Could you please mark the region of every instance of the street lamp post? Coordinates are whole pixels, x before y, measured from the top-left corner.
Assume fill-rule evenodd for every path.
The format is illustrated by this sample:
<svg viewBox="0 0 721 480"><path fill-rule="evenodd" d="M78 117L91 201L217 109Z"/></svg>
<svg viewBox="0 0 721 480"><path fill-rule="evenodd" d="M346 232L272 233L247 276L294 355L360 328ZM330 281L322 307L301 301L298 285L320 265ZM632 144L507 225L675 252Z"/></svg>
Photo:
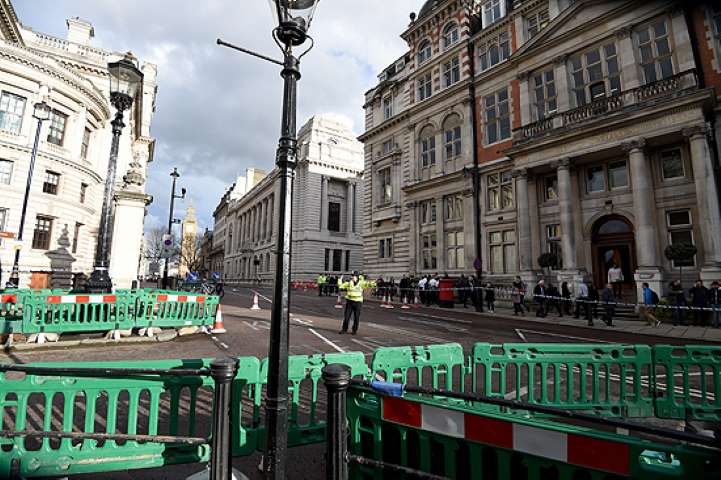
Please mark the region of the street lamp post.
<svg viewBox="0 0 721 480"><path fill-rule="evenodd" d="M110 83L110 102L117 110L115 117L111 123L113 136L106 178L96 251L94 269L86 285L86 289L92 293L105 293L112 291L112 282L109 274L110 222L114 192L115 180L120 136L125 125L123 121L123 113L131 107L136 94L142 85L143 73L137 68L129 55L119 61L108 64Z"/></svg>
<svg viewBox="0 0 721 480"><path fill-rule="evenodd" d="M168 224L167 235L172 238L172 228L174 223L180 223L180 221L174 218L174 203L175 199L184 199L186 194L186 188L181 188L181 195L176 195L176 182L180 175L175 167L170 175L172 178L172 183L170 203ZM162 284L164 289L168 288L168 270L169 256L166 256L164 264L164 270Z"/></svg>
<svg viewBox="0 0 721 480"><path fill-rule="evenodd" d="M28 203L32 181L33 174L43 122L49 119L51 110L50 107L44 100L34 105L34 109L33 116L37 121L35 137L31 155L30 163L27 177L19 228L17 238L17 244L15 247L15 254L10 281L17 289L19 286L19 260L22 243Z"/></svg>

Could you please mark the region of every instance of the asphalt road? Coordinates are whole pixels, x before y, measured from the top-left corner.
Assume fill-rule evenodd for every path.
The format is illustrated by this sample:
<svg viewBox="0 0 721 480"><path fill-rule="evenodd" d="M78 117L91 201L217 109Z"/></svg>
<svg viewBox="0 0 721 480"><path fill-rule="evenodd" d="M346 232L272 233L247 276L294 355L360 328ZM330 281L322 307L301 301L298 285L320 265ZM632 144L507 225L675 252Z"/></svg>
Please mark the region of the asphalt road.
<svg viewBox="0 0 721 480"><path fill-rule="evenodd" d="M460 343L468 354L476 342L505 343L616 343L629 344L684 343L684 340L619 332L612 329L588 329L583 327L584 322L579 319L579 327L531 322L526 320L477 313L464 308L446 309L426 308L406 310L381 308L377 302L364 303L358 335L339 335L343 310L335 308L335 297L318 297L315 291L295 291L292 295L291 309L290 354L301 355L335 352L361 351L369 358L378 347ZM0 362L20 363L57 361L94 361L210 358L225 356L266 356L270 324L271 291L267 288L257 289L261 311L249 310L255 291L248 288L228 289L223 302L223 312L227 333L220 335L193 335L165 343L145 344L122 344L99 347L26 352L0 355ZM323 478L323 446L311 446L291 451L289 478L307 479ZM158 479L184 478L202 468L198 464L163 469L112 474L77 476L86 479ZM251 478L258 478L256 466L261 456L257 455L235 460L236 466ZM29 417L40 429L42 414L30 412ZM512 396L516 391L508 384L504 393ZM624 387L616 382L613 394ZM545 386L537 385L530 394ZM187 405L181 401L181 412ZM323 414L322 404L318 413Z"/></svg>

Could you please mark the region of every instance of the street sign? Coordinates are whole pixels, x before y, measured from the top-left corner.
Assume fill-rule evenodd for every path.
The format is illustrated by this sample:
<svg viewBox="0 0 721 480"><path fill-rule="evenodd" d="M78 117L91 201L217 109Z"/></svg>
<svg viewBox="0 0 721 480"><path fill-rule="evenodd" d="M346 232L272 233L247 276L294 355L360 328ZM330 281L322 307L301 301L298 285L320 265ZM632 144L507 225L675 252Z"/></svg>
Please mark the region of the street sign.
<svg viewBox="0 0 721 480"><path fill-rule="evenodd" d="M12 232L10 232L0 231L0 238L13 239L17 238L16 237L16 234Z"/></svg>
<svg viewBox="0 0 721 480"><path fill-rule="evenodd" d="M172 234L164 234L162 238L162 242L163 248L162 257L167 258L171 257L173 253L172 249L174 242L174 238Z"/></svg>

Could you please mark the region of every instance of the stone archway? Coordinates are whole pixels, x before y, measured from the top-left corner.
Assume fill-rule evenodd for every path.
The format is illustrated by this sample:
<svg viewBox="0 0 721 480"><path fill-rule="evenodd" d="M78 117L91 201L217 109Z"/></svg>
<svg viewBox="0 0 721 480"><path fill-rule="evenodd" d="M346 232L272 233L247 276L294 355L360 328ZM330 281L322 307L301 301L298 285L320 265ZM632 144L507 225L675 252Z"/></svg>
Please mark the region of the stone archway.
<svg viewBox="0 0 721 480"><path fill-rule="evenodd" d="M636 261L635 239L633 225L626 217L616 214L600 217L593 225L591 242L593 255L593 276L595 285L600 289L606 284L608 270L615 264L622 268L624 278L624 286L623 291L635 296L634 275L637 266Z"/></svg>

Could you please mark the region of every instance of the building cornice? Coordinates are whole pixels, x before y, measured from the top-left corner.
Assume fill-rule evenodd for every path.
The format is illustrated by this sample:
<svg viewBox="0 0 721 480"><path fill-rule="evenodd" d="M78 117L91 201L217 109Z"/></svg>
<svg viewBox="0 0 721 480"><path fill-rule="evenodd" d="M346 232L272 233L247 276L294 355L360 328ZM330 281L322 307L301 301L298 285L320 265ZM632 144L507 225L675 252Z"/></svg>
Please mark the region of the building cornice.
<svg viewBox="0 0 721 480"><path fill-rule="evenodd" d="M9 42L24 45L23 39L19 29L19 21L13 6L9 0L0 0L0 32L4 38L6 38Z"/></svg>
<svg viewBox="0 0 721 480"><path fill-rule="evenodd" d="M377 135L384 131L389 129L399 124L404 120L408 120L409 116L409 109L394 116L387 120L385 120L379 125L374 127L357 137L358 140L365 143L370 137Z"/></svg>
<svg viewBox="0 0 721 480"><path fill-rule="evenodd" d="M37 154L38 158L43 158L57 162L63 165L77 170L90 177L98 183L104 182L104 177L102 177L95 171L77 162L55 155L39 149ZM0 146L2 146L28 155L32 152L30 148L1 140L0 141Z"/></svg>
<svg viewBox="0 0 721 480"><path fill-rule="evenodd" d="M405 193L410 194L418 192L422 190L431 189L442 186L454 181L464 179L464 171L461 170L446 174L429 179L416 182L403 187L402 189Z"/></svg>

